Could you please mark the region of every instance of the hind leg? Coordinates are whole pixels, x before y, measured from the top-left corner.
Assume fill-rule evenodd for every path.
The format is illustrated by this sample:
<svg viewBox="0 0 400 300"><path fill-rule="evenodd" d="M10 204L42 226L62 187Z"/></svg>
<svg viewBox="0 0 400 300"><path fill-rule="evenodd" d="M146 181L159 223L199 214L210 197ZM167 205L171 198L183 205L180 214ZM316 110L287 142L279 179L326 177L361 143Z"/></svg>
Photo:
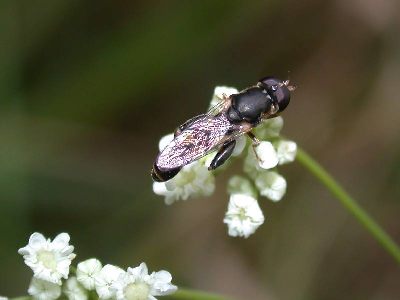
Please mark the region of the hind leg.
<svg viewBox="0 0 400 300"><path fill-rule="evenodd" d="M209 167L208 166L208 170L213 170L222 165L231 155L234 149L236 144L236 140L232 140L232 141L225 142L219 150L213 159Z"/></svg>

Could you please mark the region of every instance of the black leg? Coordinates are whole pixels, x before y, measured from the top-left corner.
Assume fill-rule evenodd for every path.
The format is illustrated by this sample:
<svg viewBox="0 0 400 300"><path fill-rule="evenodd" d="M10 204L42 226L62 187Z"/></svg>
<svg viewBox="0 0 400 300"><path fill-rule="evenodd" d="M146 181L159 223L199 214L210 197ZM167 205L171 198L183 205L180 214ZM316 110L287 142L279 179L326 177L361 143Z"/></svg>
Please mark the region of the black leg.
<svg viewBox="0 0 400 300"><path fill-rule="evenodd" d="M213 170L222 165L231 155L234 149L236 144L236 140L232 140L224 143L215 156L212 161L209 167L208 166L208 170Z"/></svg>
<svg viewBox="0 0 400 300"><path fill-rule="evenodd" d="M253 145L259 145L260 143L260 142L256 136L250 131L248 132L247 133L247 134L253 142Z"/></svg>

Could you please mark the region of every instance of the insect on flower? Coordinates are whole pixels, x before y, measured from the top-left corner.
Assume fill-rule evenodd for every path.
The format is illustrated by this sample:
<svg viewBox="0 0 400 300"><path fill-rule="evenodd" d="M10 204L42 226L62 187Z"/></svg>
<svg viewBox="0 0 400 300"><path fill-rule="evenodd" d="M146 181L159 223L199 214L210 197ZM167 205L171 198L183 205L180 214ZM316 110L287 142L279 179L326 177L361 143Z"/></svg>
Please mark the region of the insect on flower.
<svg viewBox="0 0 400 300"><path fill-rule="evenodd" d="M208 169L213 170L222 165L231 155L235 147L237 138L245 133L253 140L253 147L261 143L250 131L264 120L275 117L286 108L290 100L290 92L296 88L289 84L289 80L283 81L273 77L265 77L254 86L249 87L236 94L228 96L223 95L219 103L212 107L207 113L199 115L190 119L176 129L173 140L159 153L155 161L151 174L154 180L160 182L166 181L172 178L186 165L200 158L213 151L218 150Z"/></svg>

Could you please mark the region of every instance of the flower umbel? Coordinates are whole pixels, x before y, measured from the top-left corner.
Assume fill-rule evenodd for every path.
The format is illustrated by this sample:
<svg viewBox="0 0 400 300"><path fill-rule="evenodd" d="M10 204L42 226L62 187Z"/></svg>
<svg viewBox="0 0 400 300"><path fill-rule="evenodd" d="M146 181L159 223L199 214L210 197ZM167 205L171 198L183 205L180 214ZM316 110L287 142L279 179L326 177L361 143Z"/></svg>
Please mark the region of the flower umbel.
<svg viewBox="0 0 400 300"><path fill-rule="evenodd" d="M141 263L138 267L132 268L128 268L126 272L120 275L117 280L113 283L112 288L115 291L117 300L155 300L155 296L159 296L171 294L177 290L176 286L171 284L172 277L169 272L165 271L154 272L149 275L147 267L145 263Z"/></svg>
<svg viewBox="0 0 400 300"><path fill-rule="evenodd" d="M100 261L95 258L92 258L79 263L76 269L77 277L73 276L64 281L60 278L66 278L68 274L71 261L75 254L72 253L73 247L69 245L69 235L66 233L59 234L53 241L45 239L42 234L34 233L29 240L29 244L25 247L18 250L20 254L24 255L25 261L35 272L30 284L28 291L33 299L46 300L58 299L61 295L61 291L70 300L81 300L94 299L155 300L155 296L167 295L176 291L177 287L171 283L172 277L170 273L166 271L154 272L148 275L148 270L145 262L134 268L129 268L126 272L121 268L108 264L103 267ZM62 266L62 273L55 273L54 270L60 271L60 261L64 263ZM45 268L51 268L50 272ZM68 260L67 264L64 260Z"/></svg>
<svg viewBox="0 0 400 300"><path fill-rule="evenodd" d="M25 262L33 271L36 278L40 279L61 285L61 278L68 278L70 262L75 258L75 254L73 253L74 247L69 244L70 236L66 233L62 233L56 236L52 242L50 239L46 239L42 234L36 232L30 236L28 245L18 250L19 254L23 255Z"/></svg>

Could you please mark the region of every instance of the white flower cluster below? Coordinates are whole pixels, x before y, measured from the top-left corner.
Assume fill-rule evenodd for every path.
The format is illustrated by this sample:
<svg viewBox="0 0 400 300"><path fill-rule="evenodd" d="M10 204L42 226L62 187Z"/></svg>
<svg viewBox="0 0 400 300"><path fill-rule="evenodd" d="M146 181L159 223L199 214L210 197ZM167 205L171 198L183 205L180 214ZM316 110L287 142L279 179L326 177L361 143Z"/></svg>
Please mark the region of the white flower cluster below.
<svg viewBox="0 0 400 300"><path fill-rule="evenodd" d="M22 248L18 251L24 258L26 264L33 270L34 274L27 292L35 299L44 300L50 300L57 299L63 294L70 300L85 300L89 299L89 291L96 291L98 298L104 300L108 299L127 300L156 300L155 296L167 295L176 291L177 287L171 283L172 277L170 273L163 270L149 274L146 264L142 263L137 267L129 268L125 271L119 267L108 264L103 266L98 259L92 258L81 262L77 265L76 276L69 276L71 263L75 256L73 253L74 247L69 244L70 236L66 233L62 233L56 236L53 241L46 239L41 233L33 233L30 238L28 245ZM62 278L67 280L63 283Z"/></svg>

